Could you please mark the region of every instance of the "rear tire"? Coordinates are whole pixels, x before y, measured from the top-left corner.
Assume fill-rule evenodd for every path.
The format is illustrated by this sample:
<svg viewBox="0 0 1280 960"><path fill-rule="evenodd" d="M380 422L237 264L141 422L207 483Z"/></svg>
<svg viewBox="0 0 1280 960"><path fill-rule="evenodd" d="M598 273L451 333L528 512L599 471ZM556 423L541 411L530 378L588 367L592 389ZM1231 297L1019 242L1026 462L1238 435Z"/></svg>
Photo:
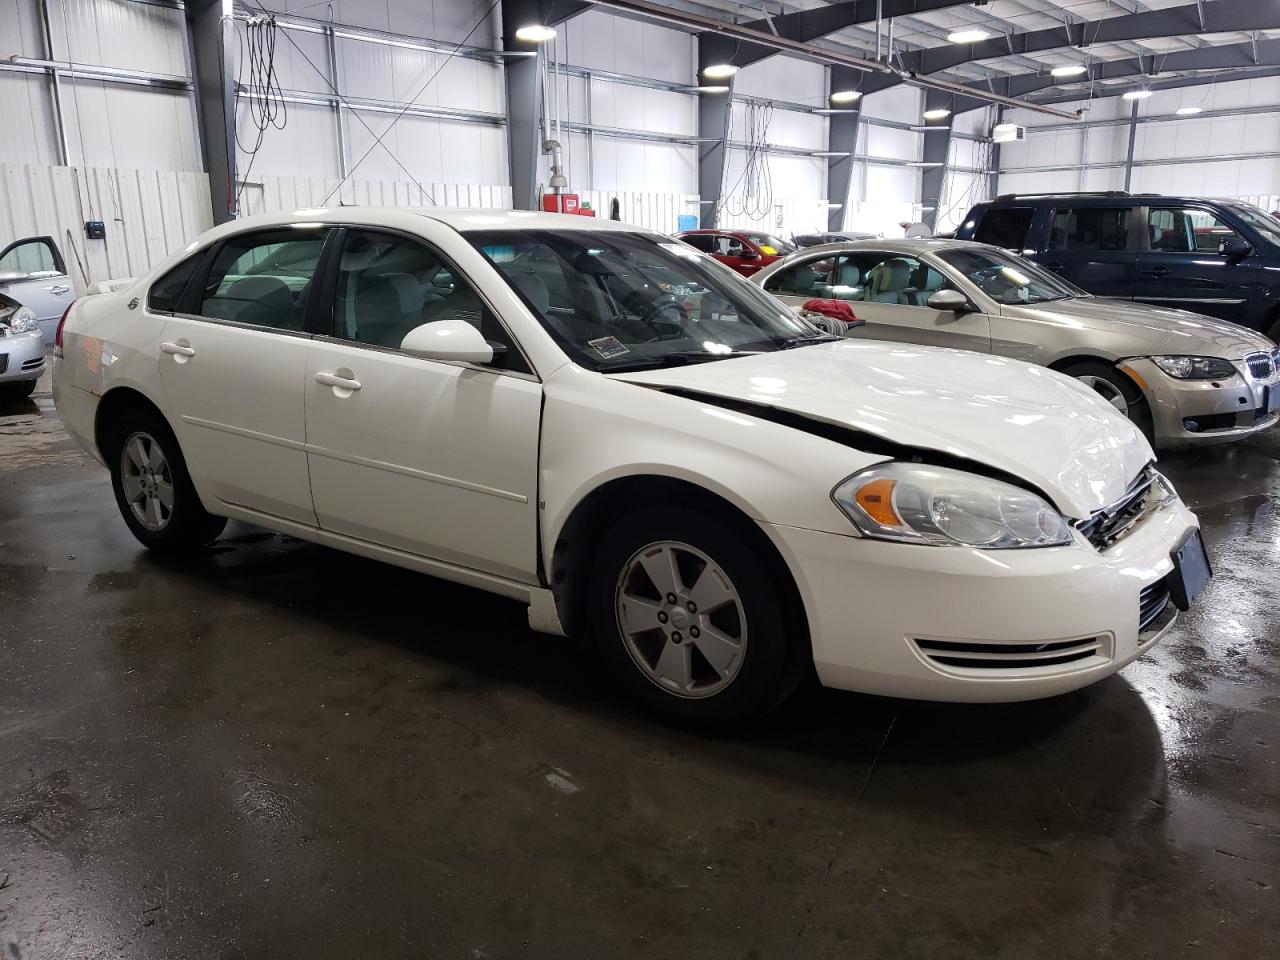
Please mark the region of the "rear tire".
<svg viewBox="0 0 1280 960"><path fill-rule="evenodd" d="M724 727L765 713L792 692L810 664L801 661L808 653L803 617L795 615L785 589L754 543L732 524L714 515L660 501L623 516L601 539L590 574L587 603L592 637L608 667L635 696L665 718L687 724Z"/></svg>
<svg viewBox="0 0 1280 960"><path fill-rule="evenodd" d="M1067 375L1082 381L1126 416L1141 430L1146 438L1154 445L1154 425L1150 407L1143 393L1129 377L1110 364L1092 361L1074 364L1061 371Z"/></svg>
<svg viewBox="0 0 1280 960"><path fill-rule="evenodd" d="M195 551L212 541L220 534L227 521L205 511L192 483L176 438L162 417L147 409L133 408L124 412L107 432L104 454L111 472L113 491L122 516L134 536L146 547L159 552L180 553Z"/></svg>

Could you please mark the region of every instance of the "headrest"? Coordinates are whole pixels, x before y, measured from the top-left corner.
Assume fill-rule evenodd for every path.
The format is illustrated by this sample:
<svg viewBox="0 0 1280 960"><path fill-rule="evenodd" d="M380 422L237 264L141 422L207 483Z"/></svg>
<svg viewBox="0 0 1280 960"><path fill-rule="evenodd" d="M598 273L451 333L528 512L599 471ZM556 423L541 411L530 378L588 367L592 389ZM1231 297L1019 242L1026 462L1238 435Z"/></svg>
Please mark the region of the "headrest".
<svg viewBox="0 0 1280 960"><path fill-rule="evenodd" d="M366 275L362 278L360 294L356 301L361 314L379 313L405 315L419 315L423 309L424 298L420 282L407 273L387 273L383 274Z"/></svg>
<svg viewBox="0 0 1280 960"><path fill-rule="evenodd" d="M293 298L288 286L282 279L272 276L249 276L235 281L228 289L226 295L227 299L247 302L255 307L254 316L261 316L267 311L287 313L293 309Z"/></svg>
<svg viewBox="0 0 1280 960"><path fill-rule="evenodd" d="M507 276L512 284L533 306L538 313L544 314L549 310L550 304L549 292L546 284L541 278L529 273L512 273Z"/></svg>

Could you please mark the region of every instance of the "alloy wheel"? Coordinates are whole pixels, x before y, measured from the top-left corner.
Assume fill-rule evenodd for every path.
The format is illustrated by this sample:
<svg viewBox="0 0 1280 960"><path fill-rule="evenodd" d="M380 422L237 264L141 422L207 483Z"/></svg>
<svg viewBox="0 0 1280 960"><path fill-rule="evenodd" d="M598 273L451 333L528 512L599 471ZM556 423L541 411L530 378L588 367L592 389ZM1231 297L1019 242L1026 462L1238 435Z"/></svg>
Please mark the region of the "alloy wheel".
<svg viewBox="0 0 1280 960"><path fill-rule="evenodd" d="M139 431L130 435L124 445L121 461L121 480L125 499L136 520L148 531L159 532L165 529L172 517L174 505L174 486L171 468L159 443L148 433Z"/></svg>
<svg viewBox="0 0 1280 960"><path fill-rule="evenodd" d="M742 668L748 638L746 617L739 592L723 569L705 553L690 545L675 541L660 541L647 545L632 555L623 568L616 584L615 607L617 624L628 653L644 675L663 690L684 698L703 698L716 695L732 683Z"/></svg>
<svg viewBox="0 0 1280 960"><path fill-rule="evenodd" d="M1090 375L1082 375L1076 379L1088 386L1125 416L1129 416L1129 403L1118 386L1103 378Z"/></svg>

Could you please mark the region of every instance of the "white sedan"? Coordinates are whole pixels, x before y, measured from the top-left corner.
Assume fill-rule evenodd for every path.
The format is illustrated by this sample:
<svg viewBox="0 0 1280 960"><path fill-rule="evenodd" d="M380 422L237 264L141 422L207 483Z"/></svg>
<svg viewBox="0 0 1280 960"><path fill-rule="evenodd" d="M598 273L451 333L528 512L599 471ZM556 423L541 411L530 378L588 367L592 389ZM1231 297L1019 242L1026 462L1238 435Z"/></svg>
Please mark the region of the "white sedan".
<svg viewBox="0 0 1280 960"><path fill-rule="evenodd" d="M830 687L915 698L1002 702L1058 694L1110 675L1150 647L1210 577L1196 519L1153 465L1153 453L1137 428L1083 385L1039 366L980 354L828 337L713 260L665 236L590 218L519 212L333 208L241 220L211 231L125 290L80 299L60 327L53 393L66 429L109 468L122 517L142 544L157 550L200 550L233 518L524 601L535 631L590 636L614 671L637 695L673 718L726 722L765 710L784 699L811 669Z"/></svg>

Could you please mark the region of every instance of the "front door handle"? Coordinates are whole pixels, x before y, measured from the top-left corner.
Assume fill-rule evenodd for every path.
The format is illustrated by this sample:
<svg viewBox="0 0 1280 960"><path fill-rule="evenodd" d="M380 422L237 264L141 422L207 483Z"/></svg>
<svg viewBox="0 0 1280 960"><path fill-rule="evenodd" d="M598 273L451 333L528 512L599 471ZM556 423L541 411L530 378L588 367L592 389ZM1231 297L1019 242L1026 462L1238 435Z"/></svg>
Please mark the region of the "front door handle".
<svg viewBox="0 0 1280 960"><path fill-rule="evenodd" d="M67 285L61 284L56 284L47 288L47 291L55 295L64 295L69 292L71 288Z"/></svg>
<svg viewBox="0 0 1280 960"><path fill-rule="evenodd" d="M358 391L362 388L359 380L339 376L335 374L326 372L317 372L314 378L316 382L342 390L353 391Z"/></svg>
<svg viewBox="0 0 1280 960"><path fill-rule="evenodd" d="M1170 269L1166 267L1154 267L1142 271L1144 275L1156 278L1162 278L1170 273Z"/></svg>
<svg viewBox="0 0 1280 960"><path fill-rule="evenodd" d="M195 350L188 346L171 342L164 342L160 345L163 352L174 356L188 358L195 356Z"/></svg>

